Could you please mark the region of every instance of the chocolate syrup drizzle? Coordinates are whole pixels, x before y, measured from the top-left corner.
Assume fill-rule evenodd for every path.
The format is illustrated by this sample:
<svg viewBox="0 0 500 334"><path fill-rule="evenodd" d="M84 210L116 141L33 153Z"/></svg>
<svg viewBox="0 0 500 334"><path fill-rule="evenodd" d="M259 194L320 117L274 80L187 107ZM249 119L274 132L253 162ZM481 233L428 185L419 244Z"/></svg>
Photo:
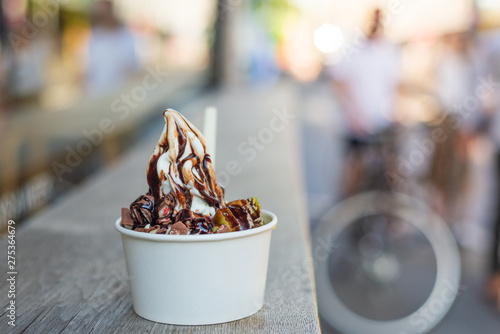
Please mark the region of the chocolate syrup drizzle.
<svg viewBox="0 0 500 334"><path fill-rule="evenodd" d="M172 187L176 197L178 205L182 209L191 209L194 194L191 191L189 184L197 190L201 198L211 207L220 208L225 207L223 189L217 184L215 174L210 156L206 151L206 141L201 132L179 113L171 109L164 110L165 126L151 157L147 171L147 181L152 195L157 203L167 195L161 189L162 182L167 181L170 177ZM157 165L160 158L163 154L167 154L171 162L168 171L158 171ZM189 154L185 155L187 149L191 150ZM202 144L197 146L197 141Z"/></svg>

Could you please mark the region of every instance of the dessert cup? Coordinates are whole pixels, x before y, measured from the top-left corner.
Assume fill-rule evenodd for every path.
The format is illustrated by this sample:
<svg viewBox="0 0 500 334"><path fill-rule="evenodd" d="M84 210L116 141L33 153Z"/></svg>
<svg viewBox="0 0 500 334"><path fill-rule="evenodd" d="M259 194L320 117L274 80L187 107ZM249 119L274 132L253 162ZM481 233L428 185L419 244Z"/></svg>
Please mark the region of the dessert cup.
<svg viewBox="0 0 500 334"><path fill-rule="evenodd" d="M270 247L271 231L276 225L277 217L269 211L262 210L265 225L244 231L198 235L182 235L150 234L126 229L120 225L121 217L115 223L116 230L121 233L124 252L130 283L134 310L140 317L157 322L180 325L201 325L221 323L245 318L259 311L263 304Z"/></svg>

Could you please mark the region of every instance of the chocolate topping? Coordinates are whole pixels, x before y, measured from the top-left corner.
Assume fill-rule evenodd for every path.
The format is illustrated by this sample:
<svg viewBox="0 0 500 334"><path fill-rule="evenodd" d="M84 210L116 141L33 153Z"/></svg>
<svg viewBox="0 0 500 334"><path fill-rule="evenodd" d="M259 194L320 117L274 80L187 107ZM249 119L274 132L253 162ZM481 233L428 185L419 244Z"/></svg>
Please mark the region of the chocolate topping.
<svg viewBox="0 0 500 334"><path fill-rule="evenodd" d="M147 228L145 227L138 227L134 230L140 232L152 233L156 233L156 231L160 229L159 228L158 226L151 226Z"/></svg>
<svg viewBox="0 0 500 334"><path fill-rule="evenodd" d="M150 159L147 171L148 193L137 198L130 206L130 210L122 208L122 226L136 231L160 234L209 234L214 233L214 225L216 233L222 233L250 229L262 225L262 216L260 210L260 205L255 198L237 200L226 204L224 197L224 189L217 184L214 170L210 155L206 151L206 141L202 134L187 120L180 114L173 110L168 109L163 112L165 125L161 135Z"/></svg>
<svg viewBox="0 0 500 334"><path fill-rule="evenodd" d="M175 196L173 192L170 192L168 195L162 198L157 208L157 217L160 218L171 217L175 206L176 202Z"/></svg>
<svg viewBox="0 0 500 334"><path fill-rule="evenodd" d="M150 160L147 173L147 178L151 193L156 201L161 201L167 194L162 193L161 184L168 181L172 185L177 203L181 209L191 209L194 194L187 185L192 184L202 198L209 206L217 208L224 207L223 191L216 181L214 169L209 155L206 151L206 143L205 139L198 129L194 126L180 114L173 110L169 109L164 110L165 126L157 145ZM166 175L157 170L158 158L167 153L171 164ZM184 156L185 152L188 148L190 153Z"/></svg>
<svg viewBox="0 0 500 334"><path fill-rule="evenodd" d="M191 229L191 233L189 234L212 234L213 232L213 225L209 222L203 217L199 218L197 218L193 220L193 229Z"/></svg>
<svg viewBox="0 0 500 334"><path fill-rule="evenodd" d="M253 220L250 215L245 209L243 206L235 205L230 205L229 208L239 224L240 225L240 229L243 230L249 229L253 227Z"/></svg>
<svg viewBox="0 0 500 334"><path fill-rule="evenodd" d="M229 226L225 225L222 225L218 228L216 233L224 233L231 232L231 228L230 230Z"/></svg>
<svg viewBox="0 0 500 334"><path fill-rule="evenodd" d="M121 220L121 224L122 226L130 229L133 227L134 223L132 219L130 214L130 210L127 208L122 208L121 211L121 215L122 219Z"/></svg>
<svg viewBox="0 0 500 334"><path fill-rule="evenodd" d="M191 210L187 209L183 209L179 211L175 217L175 222L180 222L178 221L185 223L192 220L193 216L193 212Z"/></svg>
<svg viewBox="0 0 500 334"><path fill-rule="evenodd" d="M176 235L185 235L189 233L189 228L181 222L176 222L176 223L172 225L170 229L169 234Z"/></svg>
<svg viewBox="0 0 500 334"><path fill-rule="evenodd" d="M155 219L154 214L154 200L152 196L148 194L139 196L131 205L130 208L131 217L136 225L144 226L148 224L153 224Z"/></svg>
<svg viewBox="0 0 500 334"><path fill-rule="evenodd" d="M157 234L166 234L167 232L167 228L163 227L161 227L161 229L160 227L156 233Z"/></svg>
<svg viewBox="0 0 500 334"><path fill-rule="evenodd" d="M173 224L172 220L169 218L165 218L165 217L163 218L158 218L156 222L157 225L167 226Z"/></svg>

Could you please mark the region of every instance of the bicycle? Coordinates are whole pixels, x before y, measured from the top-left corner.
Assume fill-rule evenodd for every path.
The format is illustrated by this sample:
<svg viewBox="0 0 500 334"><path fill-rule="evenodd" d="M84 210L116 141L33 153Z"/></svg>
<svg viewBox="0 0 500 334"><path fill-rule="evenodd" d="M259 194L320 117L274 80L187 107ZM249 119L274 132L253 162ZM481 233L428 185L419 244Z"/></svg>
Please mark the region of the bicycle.
<svg viewBox="0 0 500 334"><path fill-rule="evenodd" d="M320 314L330 325L343 333L397 333L424 333L438 324L448 311L453 303L458 292L461 272L459 251L454 238L446 223L423 202L409 195L397 192L386 176L394 167L397 156L397 144L398 130L393 129L367 141L362 156L365 172L359 181L361 192L342 201L325 214L313 231L313 241L324 246L327 237L327 248L329 255L327 259L315 257L316 281ZM434 258L436 274L429 297L421 296L417 306L407 307L403 302L392 306L397 317L384 315L374 318L366 309L358 306L357 313L346 304L346 293L334 288L333 284L343 281L338 279L332 282L330 270L332 266L342 269L341 274L347 272L344 286L360 283L361 289L368 291L384 291L394 285L401 276L402 268L415 249L425 245L431 248ZM339 240L348 240L340 245ZM351 294L359 293L353 289Z"/></svg>

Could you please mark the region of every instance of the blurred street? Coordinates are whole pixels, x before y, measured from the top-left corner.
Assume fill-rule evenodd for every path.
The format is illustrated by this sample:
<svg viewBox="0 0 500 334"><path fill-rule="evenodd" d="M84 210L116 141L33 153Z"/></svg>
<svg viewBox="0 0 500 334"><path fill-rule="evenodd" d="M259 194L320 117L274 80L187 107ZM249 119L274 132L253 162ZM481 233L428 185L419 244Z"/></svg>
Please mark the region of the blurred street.
<svg viewBox="0 0 500 334"><path fill-rule="evenodd" d="M439 334L500 333L500 23L500 1L483 0L354 0L350 1L296 0L143 0L98 0L94 1L0 0L0 242L5 242L10 220L20 225L28 244L21 254L26 270L38 271L38 231L50 226L41 256L49 268L58 267L63 288L72 287L73 274L81 287L69 293L47 283L40 315L23 295L26 330L48 330L53 322L60 332L91 313L98 324L96 332L112 328L118 322L137 331L162 332L173 328L140 320L134 313L127 285L113 297L122 302L119 315L110 301L103 302L104 315L80 307L80 298L96 278L106 281L110 266L100 261L95 269L85 256L107 246L107 238L117 238L110 222L91 250L82 241L92 239L92 231L84 229L87 215L97 227L102 215L111 222L121 206L126 208L144 182L142 171L163 126L162 111L172 107L202 129L204 110L218 114L217 153L216 178L230 198L254 195L274 206L283 229L274 232L265 303L261 311L243 321L219 325L212 330L249 333L281 330L287 333L298 324L303 332L319 332L318 313L324 334L367 333L367 325L391 326L388 330L377 328L368 334L435 333ZM130 183L121 166L123 162L140 177ZM161 218L153 205L147 214L152 224ZM63 300L69 311L61 318L56 307ZM24 280L22 287L34 289L37 277ZM76 209L80 201L94 206L91 212ZM203 216L208 227L215 218L212 214ZM121 249L114 244L113 257L121 257ZM178 329L203 333L205 327ZM113 188L120 195L107 203ZM216 209L226 209L222 199ZM75 263L89 266L79 271ZM200 197L201 205L211 205Z"/></svg>
<svg viewBox="0 0 500 334"><path fill-rule="evenodd" d="M496 333L500 327L500 317L493 303L486 298L484 285L488 277L489 264L487 260L489 253L488 245L492 243L490 207L494 205L492 199L496 197L494 185L497 181L492 173L493 163L491 156L474 165L471 172L474 178L470 196L471 203L466 214L467 220L462 223L465 232L457 231L462 238L462 279L456 301L450 311L439 325L429 333L440 334L465 334L476 332L478 327L482 329L477 333ZM313 84L294 84L299 109L308 110L303 116L302 126L303 146L302 150L307 183L309 214L313 230L317 221L339 200L339 181L341 174L344 145L342 139L343 120L337 104L331 93L331 87L327 81L320 81ZM405 267L401 274L400 281L412 282L405 291L400 291L402 299L392 300L392 304L380 296L369 302L366 294L354 292L359 288L359 283L349 277L339 277L331 284L338 285L340 290L347 290L348 305L357 311L365 309L366 314L372 314L380 318L391 319L396 314L404 316L399 312L407 307L411 309L414 301L430 293L429 282L422 278L426 275L435 275L435 263L427 245L422 245L422 251L411 259L412 266ZM339 333L322 320L323 333ZM382 289L381 294L398 294ZM371 306L366 305L371 302Z"/></svg>

